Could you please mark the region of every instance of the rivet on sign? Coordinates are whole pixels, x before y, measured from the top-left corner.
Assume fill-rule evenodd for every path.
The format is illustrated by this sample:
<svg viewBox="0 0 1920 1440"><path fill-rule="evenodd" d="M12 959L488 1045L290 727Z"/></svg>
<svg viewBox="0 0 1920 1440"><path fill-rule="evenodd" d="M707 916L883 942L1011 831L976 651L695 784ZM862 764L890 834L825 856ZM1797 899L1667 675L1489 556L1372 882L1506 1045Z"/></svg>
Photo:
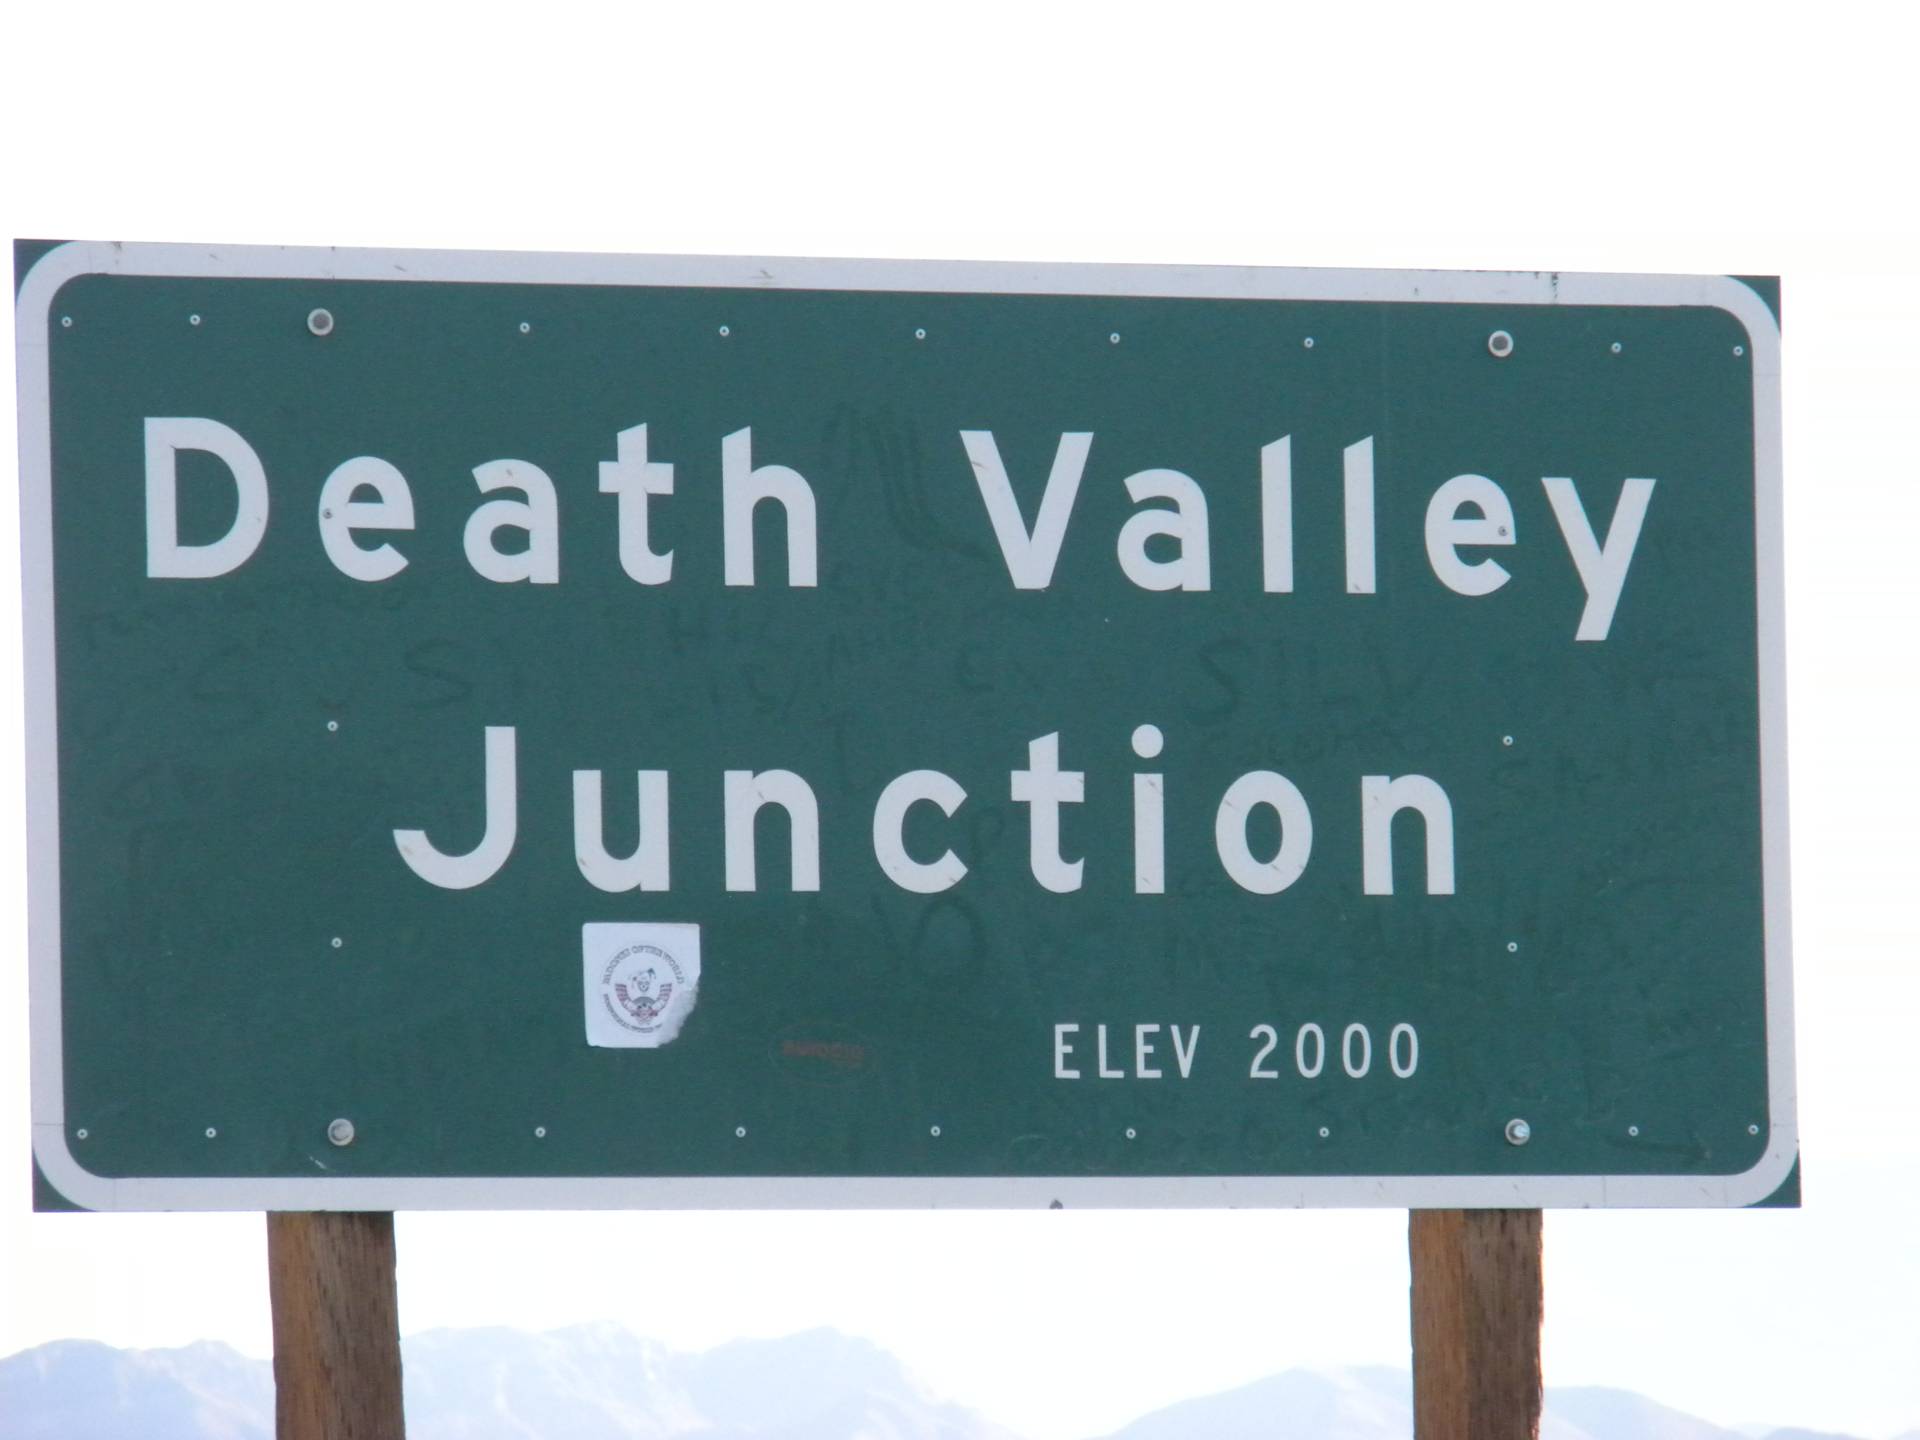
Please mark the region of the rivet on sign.
<svg viewBox="0 0 1920 1440"><path fill-rule="evenodd" d="M329 732L337 732L339 729L339 722L336 720L329 720L327 723L327 728Z"/></svg>
<svg viewBox="0 0 1920 1440"><path fill-rule="evenodd" d="M747 1133L745 1126L738 1126L735 1131L736 1138L744 1139Z"/></svg>
<svg viewBox="0 0 1920 1440"><path fill-rule="evenodd" d="M1616 341L1612 343L1610 348L1612 353L1617 354L1622 353L1623 347L1621 342Z"/></svg>
<svg viewBox="0 0 1920 1440"><path fill-rule="evenodd" d="M1508 1121L1504 1131L1506 1139L1510 1145L1519 1146L1527 1144L1531 1137L1531 1127L1525 1119L1515 1118Z"/></svg>
<svg viewBox="0 0 1920 1440"><path fill-rule="evenodd" d="M927 333L924 328L916 328L915 333L916 340L925 340Z"/></svg>
<svg viewBox="0 0 1920 1440"><path fill-rule="evenodd" d="M930 1126L930 1135L934 1138L939 1138L941 1134L941 1127L937 1125Z"/></svg>
<svg viewBox="0 0 1920 1440"><path fill-rule="evenodd" d="M526 334L530 333L531 327L529 322L523 321L519 323L519 333Z"/></svg>
<svg viewBox="0 0 1920 1440"><path fill-rule="evenodd" d="M1318 1132L1320 1138L1325 1139L1330 1137L1330 1128L1326 1126L1321 1126Z"/></svg>
<svg viewBox="0 0 1920 1440"><path fill-rule="evenodd" d="M217 1137L217 1128L209 1126L205 1130L205 1138L212 1140Z"/></svg>
<svg viewBox="0 0 1920 1440"><path fill-rule="evenodd" d="M333 949L340 949L343 945L343 937L336 936L331 938L330 944Z"/></svg>
<svg viewBox="0 0 1920 1440"><path fill-rule="evenodd" d="M202 317L198 314L190 314L189 319L190 325L196 327L200 326L202 322Z"/></svg>
<svg viewBox="0 0 1920 1440"><path fill-rule="evenodd" d="M1517 942L1513 941L1508 941L1506 947L1509 953L1517 953L1519 947Z"/></svg>
<svg viewBox="0 0 1920 1440"><path fill-rule="evenodd" d="M1487 345L1490 353L1496 358L1504 359L1511 355L1514 349L1514 340L1511 334L1504 330L1496 330L1489 335Z"/></svg>
<svg viewBox="0 0 1920 1440"><path fill-rule="evenodd" d="M351 1144L355 1137L355 1127L352 1120L342 1117L330 1122L327 1128L327 1137L332 1144L338 1147L344 1147Z"/></svg>
<svg viewBox="0 0 1920 1440"><path fill-rule="evenodd" d="M546 1127L542 1125L534 1128L533 1134L536 1139L543 1139L547 1136L547 1131Z"/></svg>
<svg viewBox="0 0 1920 1440"><path fill-rule="evenodd" d="M1502 746L1511 747L1514 743L1514 737L1510 735L1506 735L1502 737Z"/></svg>
<svg viewBox="0 0 1920 1440"><path fill-rule="evenodd" d="M1740 357L1744 355L1744 347L1740 345L1734 345L1732 354L1736 357Z"/></svg>
<svg viewBox="0 0 1920 1440"><path fill-rule="evenodd" d="M1756 1123L1752 1123L1747 1128L1750 1136L1757 1136L1760 1132L1760 1126Z"/></svg>
<svg viewBox="0 0 1920 1440"><path fill-rule="evenodd" d="M1637 1138L1640 1133L1640 1128L1636 1125L1630 1125L1627 1130L1627 1134L1631 1137Z"/></svg>
<svg viewBox="0 0 1920 1440"><path fill-rule="evenodd" d="M718 334L724 338L730 336L730 327L724 324L718 327Z"/></svg>
<svg viewBox="0 0 1920 1440"><path fill-rule="evenodd" d="M1310 349L1314 348L1315 343L1314 338L1309 336L1304 338L1303 343L1303 348Z"/></svg>
<svg viewBox="0 0 1920 1440"><path fill-rule="evenodd" d="M307 325L311 333L320 337L325 337L333 331L335 322L331 312L323 308L314 308L307 317Z"/></svg>
<svg viewBox="0 0 1920 1440"><path fill-rule="evenodd" d="M89 1138L89 1132L86 1128L82 1127L75 1131L76 1138L83 1141Z"/></svg>
<svg viewBox="0 0 1920 1440"><path fill-rule="evenodd" d="M1128 1127L1125 1132L1125 1135L1128 1140L1133 1140L1137 1138L1137 1130L1133 1127Z"/></svg>
<svg viewBox="0 0 1920 1440"><path fill-rule="evenodd" d="M1117 345L1121 342L1121 335L1117 332L1111 332L1109 338L1110 344Z"/></svg>

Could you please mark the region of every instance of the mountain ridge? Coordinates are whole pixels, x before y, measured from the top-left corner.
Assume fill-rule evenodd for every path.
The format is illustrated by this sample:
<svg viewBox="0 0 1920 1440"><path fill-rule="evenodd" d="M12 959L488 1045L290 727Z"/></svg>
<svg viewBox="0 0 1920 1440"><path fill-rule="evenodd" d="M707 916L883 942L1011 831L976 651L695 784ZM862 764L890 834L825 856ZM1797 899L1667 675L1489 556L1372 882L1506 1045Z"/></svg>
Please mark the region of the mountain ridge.
<svg viewBox="0 0 1920 1440"><path fill-rule="evenodd" d="M606 1320L535 1333L507 1327L444 1328L403 1339L403 1376L409 1440L867 1440L1023 1440L967 1407L937 1398L891 1353L872 1341L823 1328L771 1339L739 1339L699 1352L678 1351ZM92 1340L60 1340L0 1359L0 1412L12 1440L274 1440L272 1366L213 1340L165 1349L123 1350ZM1412 1432L1410 1375L1384 1366L1323 1370L1289 1369L1216 1394L1187 1398L1143 1415L1096 1440L1405 1440ZM1627 1390L1604 1387L1549 1387L1540 1440L1863 1440L1855 1436L1790 1427L1722 1427ZM1893 1439L1920 1440L1920 1430Z"/></svg>

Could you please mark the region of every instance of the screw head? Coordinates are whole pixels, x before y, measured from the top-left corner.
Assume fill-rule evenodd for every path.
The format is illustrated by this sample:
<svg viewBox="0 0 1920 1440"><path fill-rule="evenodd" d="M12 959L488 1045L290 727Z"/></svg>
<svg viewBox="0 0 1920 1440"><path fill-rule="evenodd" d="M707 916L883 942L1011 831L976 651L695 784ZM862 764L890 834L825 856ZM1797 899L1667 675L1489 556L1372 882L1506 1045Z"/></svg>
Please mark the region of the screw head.
<svg viewBox="0 0 1920 1440"><path fill-rule="evenodd" d="M60 322L62 328L71 328L73 323L71 316L62 316Z"/></svg>
<svg viewBox="0 0 1920 1440"><path fill-rule="evenodd" d="M336 322L330 311L324 308L315 308L308 313L307 326L311 333L318 337L324 337L332 333Z"/></svg>
<svg viewBox="0 0 1920 1440"><path fill-rule="evenodd" d="M730 336L730 326L724 324L718 327L718 334L724 338Z"/></svg>
<svg viewBox="0 0 1920 1440"><path fill-rule="evenodd" d="M89 1138L89 1130L83 1126L75 1130L76 1138L83 1141Z"/></svg>
<svg viewBox="0 0 1920 1440"><path fill-rule="evenodd" d="M343 937L337 936L333 936L330 941L331 948L338 949L343 948Z"/></svg>
<svg viewBox="0 0 1920 1440"><path fill-rule="evenodd" d="M202 321L202 317L198 313L189 315L189 322L191 326L197 327L201 325Z"/></svg>
<svg viewBox="0 0 1920 1440"><path fill-rule="evenodd" d="M205 1128L205 1138L210 1140L217 1137L217 1128L210 1126Z"/></svg>
<svg viewBox="0 0 1920 1440"><path fill-rule="evenodd" d="M1488 336L1487 345L1490 354L1499 359L1507 358L1513 353L1515 341L1511 333L1504 330L1495 330Z"/></svg>
<svg viewBox="0 0 1920 1440"><path fill-rule="evenodd" d="M1121 335L1117 332L1112 332L1109 336L1109 340L1110 344L1117 345L1121 342Z"/></svg>
<svg viewBox="0 0 1920 1440"><path fill-rule="evenodd" d="M1303 339L1303 348L1310 349L1314 348L1315 342L1314 338L1310 336Z"/></svg>
<svg viewBox="0 0 1920 1440"><path fill-rule="evenodd" d="M925 340L927 333L924 328L916 328L914 333L916 340Z"/></svg>
<svg viewBox="0 0 1920 1440"><path fill-rule="evenodd" d="M747 1133L746 1127L742 1126L737 1126L734 1132L737 1138L744 1139Z"/></svg>
<svg viewBox="0 0 1920 1440"><path fill-rule="evenodd" d="M535 1127L533 1132L535 1139L544 1139L547 1134L547 1128L543 1125Z"/></svg>
<svg viewBox="0 0 1920 1440"><path fill-rule="evenodd" d="M1611 353L1618 354L1622 353L1623 347L1622 342L1616 341L1610 345Z"/></svg>
<svg viewBox="0 0 1920 1440"><path fill-rule="evenodd" d="M356 1131L352 1120L341 1117L331 1121L327 1128L327 1137L331 1143L337 1147L345 1147L354 1142Z"/></svg>
<svg viewBox="0 0 1920 1440"><path fill-rule="evenodd" d="M1741 357L1746 353L1743 345L1735 345L1732 352L1735 357Z"/></svg>
<svg viewBox="0 0 1920 1440"><path fill-rule="evenodd" d="M930 1135L934 1138L939 1138L941 1134L941 1127L937 1125L930 1126Z"/></svg>
<svg viewBox="0 0 1920 1440"><path fill-rule="evenodd" d="M1637 1138L1640 1133L1640 1127L1637 1125L1630 1125L1627 1130L1628 1137Z"/></svg>
<svg viewBox="0 0 1920 1440"><path fill-rule="evenodd" d="M1511 747L1514 743L1514 737L1511 735L1504 735L1501 742L1504 747Z"/></svg>
<svg viewBox="0 0 1920 1440"><path fill-rule="evenodd" d="M1506 947L1509 953L1517 953L1519 947L1517 941L1508 941Z"/></svg>
<svg viewBox="0 0 1920 1440"><path fill-rule="evenodd" d="M1756 1123L1751 1123L1747 1128L1749 1136L1758 1136L1760 1132L1760 1126Z"/></svg>
<svg viewBox="0 0 1920 1440"><path fill-rule="evenodd" d="M1125 1131L1125 1135L1128 1140L1133 1140L1137 1138L1137 1130L1133 1127L1127 1127Z"/></svg>
<svg viewBox="0 0 1920 1440"><path fill-rule="evenodd" d="M1507 1122L1504 1131L1505 1137L1508 1143L1515 1146L1523 1146L1531 1140L1531 1126L1525 1119L1516 1117Z"/></svg>
<svg viewBox="0 0 1920 1440"><path fill-rule="evenodd" d="M521 321L518 327L520 333L524 335L530 333L531 327L530 322Z"/></svg>
<svg viewBox="0 0 1920 1440"><path fill-rule="evenodd" d="M1321 1126L1318 1131L1319 1137L1325 1139L1330 1137L1330 1128L1326 1126Z"/></svg>

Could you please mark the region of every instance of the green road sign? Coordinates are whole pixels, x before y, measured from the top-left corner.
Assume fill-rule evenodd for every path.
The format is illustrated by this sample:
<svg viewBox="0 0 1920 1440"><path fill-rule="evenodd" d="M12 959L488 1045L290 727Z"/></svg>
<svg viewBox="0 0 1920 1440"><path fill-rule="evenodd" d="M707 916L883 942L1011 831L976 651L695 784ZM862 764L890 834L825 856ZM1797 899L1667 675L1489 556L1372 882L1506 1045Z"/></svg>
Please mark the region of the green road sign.
<svg viewBox="0 0 1920 1440"><path fill-rule="evenodd" d="M81 244L23 249L18 311L27 633L35 1156L52 1190L89 1208L341 1208L710 1205L1737 1205L1774 1195L1794 1164L1781 649L1778 328L1761 292L1728 279L494 255Z"/></svg>

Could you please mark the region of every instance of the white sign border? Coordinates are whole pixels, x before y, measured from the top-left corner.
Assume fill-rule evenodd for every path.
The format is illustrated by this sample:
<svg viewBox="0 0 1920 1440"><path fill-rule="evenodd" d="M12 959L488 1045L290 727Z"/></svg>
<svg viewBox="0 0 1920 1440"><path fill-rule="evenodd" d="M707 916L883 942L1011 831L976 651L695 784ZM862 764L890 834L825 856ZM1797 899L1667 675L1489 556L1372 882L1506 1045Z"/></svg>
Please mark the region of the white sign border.
<svg viewBox="0 0 1920 1440"><path fill-rule="evenodd" d="M703 1208L1007 1208L1368 1207L1425 1208L1738 1207L1766 1200L1789 1176L1798 1154L1792 1018L1785 722L1783 536L1778 322L1753 288L1728 277L1564 273L1388 271L517 253L67 242L39 258L21 284L16 301L26 714L30 1011L33 1153L48 1182L71 1202L96 1211ZM1283 300L1722 308L1747 331L1753 389L1766 1009L1771 1130L1763 1157L1748 1171L1728 1176L1044 1177L817 1178L813 1177L172 1177L116 1179L89 1172L68 1147L62 1084L61 957L48 348L56 295L67 281L85 275L451 282Z"/></svg>

